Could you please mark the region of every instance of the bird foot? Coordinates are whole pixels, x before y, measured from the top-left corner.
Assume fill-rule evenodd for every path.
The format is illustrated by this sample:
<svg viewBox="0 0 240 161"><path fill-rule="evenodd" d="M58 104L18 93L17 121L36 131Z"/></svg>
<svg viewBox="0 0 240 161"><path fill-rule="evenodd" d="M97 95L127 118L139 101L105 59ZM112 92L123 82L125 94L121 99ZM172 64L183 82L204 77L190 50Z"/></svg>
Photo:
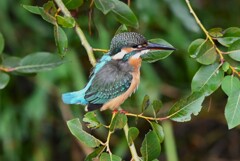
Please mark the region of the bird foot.
<svg viewBox="0 0 240 161"><path fill-rule="evenodd" d="M119 112L123 114L129 113L128 112L124 110L120 110Z"/></svg>
<svg viewBox="0 0 240 161"><path fill-rule="evenodd" d="M114 109L112 113L115 114L119 112L119 113L124 114L129 113L127 111L120 109L122 110Z"/></svg>
<svg viewBox="0 0 240 161"><path fill-rule="evenodd" d="M116 109L115 109L111 112L114 114L118 113L120 111Z"/></svg>

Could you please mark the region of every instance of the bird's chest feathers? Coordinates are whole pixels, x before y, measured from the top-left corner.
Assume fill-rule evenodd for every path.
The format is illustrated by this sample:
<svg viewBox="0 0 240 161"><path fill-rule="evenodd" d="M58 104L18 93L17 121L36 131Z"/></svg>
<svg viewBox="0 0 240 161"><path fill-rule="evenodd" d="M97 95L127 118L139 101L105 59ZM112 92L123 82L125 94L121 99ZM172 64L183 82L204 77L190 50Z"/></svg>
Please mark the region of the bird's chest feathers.
<svg viewBox="0 0 240 161"><path fill-rule="evenodd" d="M132 79L130 87L122 94L106 103L105 103L101 109L101 110L110 109L114 109L118 107L136 90L140 82L140 74L139 70L141 65L141 58L131 58L127 61L129 62L124 62L127 63L130 68L131 66L131 70L125 72L129 72L132 76Z"/></svg>
<svg viewBox="0 0 240 161"><path fill-rule="evenodd" d="M133 68L133 72L139 72L141 65L142 60L141 59L140 57L133 57L129 58L128 62Z"/></svg>

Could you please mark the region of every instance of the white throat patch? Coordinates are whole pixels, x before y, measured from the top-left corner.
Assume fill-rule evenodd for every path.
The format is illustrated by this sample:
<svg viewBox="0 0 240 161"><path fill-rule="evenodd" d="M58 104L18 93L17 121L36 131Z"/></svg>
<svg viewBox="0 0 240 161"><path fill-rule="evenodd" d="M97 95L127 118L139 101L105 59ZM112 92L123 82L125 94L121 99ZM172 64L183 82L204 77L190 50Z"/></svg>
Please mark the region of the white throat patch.
<svg viewBox="0 0 240 161"><path fill-rule="evenodd" d="M125 54L129 53L125 50L121 50L121 51L112 57L112 59L118 60L116 59L122 59L125 55ZM133 55L132 58L137 59L142 55L145 54L151 50L148 49L146 50L141 50L143 51L136 53L138 54Z"/></svg>
<svg viewBox="0 0 240 161"><path fill-rule="evenodd" d="M123 50L120 50L122 51L118 53L111 58L117 60L118 59L122 59L123 58L126 53L127 55L127 51Z"/></svg>
<svg viewBox="0 0 240 161"><path fill-rule="evenodd" d="M142 55L147 53L151 50L148 49L146 50L141 50L143 51L136 53L138 54L136 54L131 57L137 59Z"/></svg>

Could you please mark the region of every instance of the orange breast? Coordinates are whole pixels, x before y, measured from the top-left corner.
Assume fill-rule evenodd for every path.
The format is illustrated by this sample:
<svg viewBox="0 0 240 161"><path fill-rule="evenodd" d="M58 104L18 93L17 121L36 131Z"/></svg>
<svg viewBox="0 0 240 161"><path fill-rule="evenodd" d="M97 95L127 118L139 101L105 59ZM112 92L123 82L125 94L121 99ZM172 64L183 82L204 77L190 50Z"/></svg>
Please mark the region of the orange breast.
<svg viewBox="0 0 240 161"><path fill-rule="evenodd" d="M102 111L108 109L112 109L112 110L117 108L136 90L140 82L140 72L141 62L141 58L137 58L133 59L130 58L128 62L132 65L134 69L132 73L131 73L133 77L131 84L129 88L126 92L119 96L111 100L103 105L100 110Z"/></svg>

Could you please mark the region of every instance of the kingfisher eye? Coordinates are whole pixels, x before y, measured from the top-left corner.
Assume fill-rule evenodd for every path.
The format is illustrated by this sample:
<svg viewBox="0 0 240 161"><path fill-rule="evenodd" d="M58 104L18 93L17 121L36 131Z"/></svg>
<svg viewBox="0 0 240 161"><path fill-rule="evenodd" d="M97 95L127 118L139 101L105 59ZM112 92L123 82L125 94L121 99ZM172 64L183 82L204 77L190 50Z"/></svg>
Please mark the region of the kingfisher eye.
<svg viewBox="0 0 240 161"><path fill-rule="evenodd" d="M142 45L133 45L132 48L142 48L144 46Z"/></svg>
<svg viewBox="0 0 240 161"><path fill-rule="evenodd" d="M133 45L132 48L138 48L139 45Z"/></svg>

